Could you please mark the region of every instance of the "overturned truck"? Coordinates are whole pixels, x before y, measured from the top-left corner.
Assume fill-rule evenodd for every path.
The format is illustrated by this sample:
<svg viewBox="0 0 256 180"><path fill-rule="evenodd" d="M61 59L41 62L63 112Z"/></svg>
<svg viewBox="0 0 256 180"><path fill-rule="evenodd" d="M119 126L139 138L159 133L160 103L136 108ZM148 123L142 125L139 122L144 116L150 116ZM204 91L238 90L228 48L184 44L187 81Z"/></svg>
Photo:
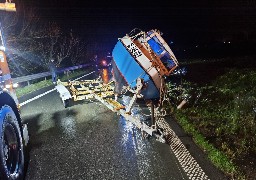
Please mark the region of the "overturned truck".
<svg viewBox="0 0 256 180"><path fill-rule="evenodd" d="M117 86L119 87L118 91L120 94L120 89L127 85L131 89L137 87L136 80L141 79L143 82L143 88L141 89L141 93L146 100L151 99L155 99L159 98L162 89L164 85L164 76L169 76L172 71L178 66L177 60L170 48L161 36L159 31L153 30L146 32L140 31L136 33L137 28L129 34L119 39L114 49L112 54L113 58L113 64L114 76Z"/></svg>
<svg viewBox="0 0 256 180"><path fill-rule="evenodd" d="M112 68L113 80L107 84L98 79L64 82L58 81L56 88L59 93L65 107L67 106L70 100L75 101L85 99L95 98L105 104L108 108L126 118L126 120L131 122L145 134L152 135L156 135L161 141L165 141L155 121L157 114L155 110L159 109L166 94L165 87L165 77L170 75L178 65L178 62L174 54L168 45L162 37L160 31L156 30L151 30L147 32L138 29L134 29L130 33L119 39L114 48L112 54ZM132 115L131 110L137 98L143 98L150 109L151 115L151 124L146 123ZM132 97L128 105L124 106L121 102L119 102L117 97L125 93L129 92Z"/></svg>

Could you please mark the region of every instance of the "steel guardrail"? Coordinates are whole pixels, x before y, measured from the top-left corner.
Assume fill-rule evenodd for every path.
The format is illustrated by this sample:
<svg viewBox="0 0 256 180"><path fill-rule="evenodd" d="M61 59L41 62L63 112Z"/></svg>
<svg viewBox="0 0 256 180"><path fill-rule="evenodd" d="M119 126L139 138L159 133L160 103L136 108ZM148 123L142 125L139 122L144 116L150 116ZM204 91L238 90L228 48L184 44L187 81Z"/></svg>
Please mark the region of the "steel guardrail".
<svg viewBox="0 0 256 180"><path fill-rule="evenodd" d="M44 72L40 73L24 76L13 78L12 79L13 83L29 82L29 81L37 79L46 77L51 76L51 72ZM77 65L77 66L70 67L58 69L56 71L57 73L61 73L65 71L70 71L79 69L90 66L91 64L92 66L91 62L90 64Z"/></svg>

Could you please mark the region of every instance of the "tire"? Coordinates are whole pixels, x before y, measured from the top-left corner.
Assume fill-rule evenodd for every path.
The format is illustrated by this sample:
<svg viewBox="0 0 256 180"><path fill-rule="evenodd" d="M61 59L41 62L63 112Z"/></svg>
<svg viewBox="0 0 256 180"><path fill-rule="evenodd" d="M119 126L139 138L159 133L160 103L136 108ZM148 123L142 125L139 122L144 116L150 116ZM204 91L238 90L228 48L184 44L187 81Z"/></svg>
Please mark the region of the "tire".
<svg viewBox="0 0 256 180"><path fill-rule="evenodd" d="M70 106L70 99L66 99L68 100L64 100L63 103L64 107L66 108Z"/></svg>
<svg viewBox="0 0 256 180"><path fill-rule="evenodd" d="M22 140L22 136L20 126L18 122L18 120L13 110L10 106L5 105L1 107L0 108L0 179L7 180L11 179L12 180L19 180L23 179L24 175L24 152Z"/></svg>

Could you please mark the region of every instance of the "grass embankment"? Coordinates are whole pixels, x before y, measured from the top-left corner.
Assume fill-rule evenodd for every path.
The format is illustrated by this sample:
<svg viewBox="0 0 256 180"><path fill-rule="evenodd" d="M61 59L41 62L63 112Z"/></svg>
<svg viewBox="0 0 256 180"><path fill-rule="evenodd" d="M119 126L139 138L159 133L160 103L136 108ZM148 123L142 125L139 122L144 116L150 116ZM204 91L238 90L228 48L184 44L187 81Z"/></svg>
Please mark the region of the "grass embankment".
<svg viewBox="0 0 256 180"><path fill-rule="evenodd" d="M16 89L16 94L18 98L26 94L28 94L32 92L40 89L51 85L53 84L51 80L52 79L48 79L46 80L45 80L35 83L28 85L29 86L20 87ZM79 70L69 74L69 76L65 75L62 75L58 77L61 81L68 81L66 80L71 79L77 77L77 76L85 74L85 71L81 70Z"/></svg>
<svg viewBox="0 0 256 180"><path fill-rule="evenodd" d="M248 160L253 161L250 157L255 157L256 153L256 86L256 69L249 68L251 69L234 69L229 71L225 74L220 76L208 85L199 87L198 85L188 83L190 88L185 88L185 94L190 94L189 103L181 110L176 110L174 113L177 120L186 132L192 135L195 141L203 150L207 152L209 159L219 168L236 179L247 179L247 177L253 177L255 172L252 172L255 167L254 163L247 162ZM171 91L170 95L173 95Z"/></svg>

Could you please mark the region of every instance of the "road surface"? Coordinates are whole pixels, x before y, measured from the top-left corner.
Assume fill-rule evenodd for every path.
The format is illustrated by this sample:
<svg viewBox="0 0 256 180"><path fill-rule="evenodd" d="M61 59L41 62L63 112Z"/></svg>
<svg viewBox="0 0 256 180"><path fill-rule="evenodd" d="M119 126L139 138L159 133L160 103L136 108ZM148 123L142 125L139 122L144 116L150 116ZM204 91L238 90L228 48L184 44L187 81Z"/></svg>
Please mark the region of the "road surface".
<svg viewBox="0 0 256 180"><path fill-rule="evenodd" d="M68 108L64 108L57 91L53 91L40 98L26 104L21 107L21 115L23 119L28 125L30 137L29 154L29 161L25 180L66 179L159 179L163 180L168 179L189 179L188 174L169 145L158 142L155 138L143 139L140 132L125 120L108 109L98 101L81 101ZM226 179L221 173L212 166L207 161L200 153L194 150L193 154L199 158L199 163L206 175L199 179L205 179L205 177L212 179ZM177 134L186 141L191 141L191 138L181 132ZM188 145L190 142L185 146L193 150L193 145ZM54 88L49 86L48 90Z"/></svg>

